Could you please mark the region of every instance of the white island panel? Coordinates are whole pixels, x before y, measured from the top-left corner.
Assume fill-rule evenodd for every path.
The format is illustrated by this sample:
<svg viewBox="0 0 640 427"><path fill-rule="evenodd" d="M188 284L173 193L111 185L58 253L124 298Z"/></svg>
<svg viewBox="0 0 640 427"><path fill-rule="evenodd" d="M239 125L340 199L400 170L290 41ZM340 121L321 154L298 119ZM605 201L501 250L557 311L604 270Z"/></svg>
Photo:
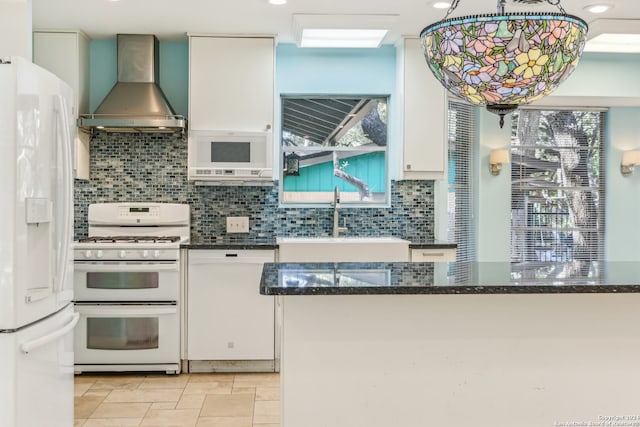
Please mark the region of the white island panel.
<svg viewBox="0 0 640 427"><path fill-rule="evenodd" d="M391 426L414 427L541 427L583 422L597 425L607 417L640 415L638 387L640 380L640 294L501 294L497 295L331 295L283 297L282 376L282 426L287 427L387 427Z"/></svg>

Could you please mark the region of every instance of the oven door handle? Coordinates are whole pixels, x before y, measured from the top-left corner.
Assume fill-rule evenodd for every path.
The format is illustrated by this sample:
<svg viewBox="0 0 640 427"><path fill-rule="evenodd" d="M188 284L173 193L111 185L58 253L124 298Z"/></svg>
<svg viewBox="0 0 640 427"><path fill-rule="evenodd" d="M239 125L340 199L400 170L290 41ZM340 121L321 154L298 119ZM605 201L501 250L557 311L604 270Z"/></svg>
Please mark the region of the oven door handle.
<svg viewBox="0 0 640 427"><path fill-rule="evenodd" d="M116 263L112 264L96 263L83 263L75 262L74 267L75 271L80 272L154 272L175 271L179 271L179 263L168 263L164 264L156 263Z"/></svg>
<svg viewBox="0 0 640 427"><path fill-rule="evenodd" d="M76 304L75 310L81 314L87 316L127 316L136 315L141 316L177 314L178 310L176 305L159 307L157 306L108 306L102 305L98 306L92 305L80 305Z"/></svg>

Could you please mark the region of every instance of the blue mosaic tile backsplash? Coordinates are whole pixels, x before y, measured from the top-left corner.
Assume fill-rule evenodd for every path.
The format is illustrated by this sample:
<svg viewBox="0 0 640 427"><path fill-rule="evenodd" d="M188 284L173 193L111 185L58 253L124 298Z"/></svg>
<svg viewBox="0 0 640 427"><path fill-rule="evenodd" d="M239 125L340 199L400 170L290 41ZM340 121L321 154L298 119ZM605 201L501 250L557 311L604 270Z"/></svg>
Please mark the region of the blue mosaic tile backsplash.
<svg viewBox="0 0 640 427"><path fill-rule="evenodd" d="M262 187L228 186L198 186L187 180L187 142L180 136L156 134L98 132L91 142L90 181L75 180L75 239L87 237L87 212L89 203L126 201L133 202L159 202L188 203L191 207L191 238L195 241L211 241L226 237L226 216L250 216L250 234L246 238L272 238L286 236L330 236L333 228L333 210L329 208L283 208L278 206L278 185ZM345 217L349 236L394 236L416 241L431 240L434 236L433 181L396 181L391 184L391 208L347 208L340 210L341 224Z"/></svg>

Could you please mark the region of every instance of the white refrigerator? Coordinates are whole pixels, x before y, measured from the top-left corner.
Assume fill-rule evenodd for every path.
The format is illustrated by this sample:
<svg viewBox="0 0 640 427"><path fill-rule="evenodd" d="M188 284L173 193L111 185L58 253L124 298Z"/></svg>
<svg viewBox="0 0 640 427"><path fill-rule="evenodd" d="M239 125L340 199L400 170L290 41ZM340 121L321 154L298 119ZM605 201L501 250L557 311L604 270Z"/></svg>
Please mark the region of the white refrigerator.
<svg viewBox="0 0 640 427"><path fill-rule="evenodd" d="M73 218L72 137L75 130L72 90L61 79L21 57L0 58L0 427L73 426L73 329L78 320L72 305L73 292L72 235Z"/></svg>

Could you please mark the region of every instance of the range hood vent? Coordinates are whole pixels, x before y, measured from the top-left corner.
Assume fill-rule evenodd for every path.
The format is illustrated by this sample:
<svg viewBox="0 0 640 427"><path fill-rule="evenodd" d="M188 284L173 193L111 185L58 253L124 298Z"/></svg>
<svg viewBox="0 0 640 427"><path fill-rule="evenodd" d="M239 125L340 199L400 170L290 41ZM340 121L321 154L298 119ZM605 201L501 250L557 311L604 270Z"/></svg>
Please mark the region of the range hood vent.
<svg viewBox="0 0 640 427"><path fill-rule="evenodd" d="M78 121L78 127L87 130L100 130L124 132L149 132L170 133L177 132L184 133L186 125L186 119L182 116L176 115L157 83L159 78L158 39L153 35L117 34L117 82L93 114L81 115Z"/></svg>

